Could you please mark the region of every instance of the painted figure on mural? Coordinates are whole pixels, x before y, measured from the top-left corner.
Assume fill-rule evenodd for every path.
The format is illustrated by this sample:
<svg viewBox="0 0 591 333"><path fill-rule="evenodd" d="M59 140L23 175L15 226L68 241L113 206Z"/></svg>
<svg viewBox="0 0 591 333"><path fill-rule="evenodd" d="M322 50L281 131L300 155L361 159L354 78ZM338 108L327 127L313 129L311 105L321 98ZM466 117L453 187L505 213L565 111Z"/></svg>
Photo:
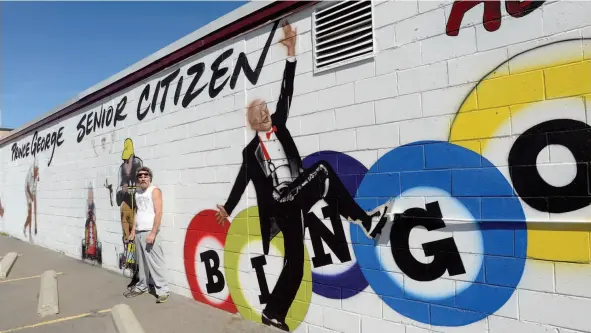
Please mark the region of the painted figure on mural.
<svg viewBox="0 0 591 333"><path fill-rule="evenodd" d="M113 206L112 196L113 190L112 184L110 184L108 183L108 179L105 179L105 183L104 186L109 192L110 205Z"/></svg>
<svg viewBox="0 0 591 333"><path fill-rule="evenodd" d="M135 155L133 141L128 137L124 142L124 148L121 157L123 161L119 169L119 174L118 187L116 195L116 201L118 206L120 206L122 232L123 236L122 241L125 248L129 245L129 237L135 221L135 217L134 196L136 188L136 173L143 165L142 159ZM135 285L138 280L138 272L134 271L132 279L129 286ZM124 260L127 258L123 257L119 260Z"/></svg>
<svg viewBox="0 0 591 333"><path fill-rule="evenodd" d="M133 141L128 137L124 142L124 148L121 157L123 161L119 169L119 176L118 187L116 195L116 201L118 206L120 206L122 230L123 232L123 239L127 241L134 222L135 214L133 206L133 197L135 192L136 184L135 174L139 168L143 166L143 161L139 157L135 155Z"/></svg>
<svg viewBox="0 0 591 333"><path fill-rule="evenodd" d="M94 197L94 193L92 184L90 184L88 188L87 209L87 216L85 226L85 236L83 241L82 250L82 258L85 259L86 258L96 260L100 263L102 263L101 247L98 241L98 237L96 223L96 219Z"/></svg>
<svg viewBox="0 0 591 333"><path fill-rule="evenodd" d="M37 233L37 187L39 180L39 170L38 166L37 159L35 159L27 174L25 182L25 191L27 202L27 216L23 230L23 233L25 237L27 236L26 232L27 226L29 230L29 237L31 237L31 226L33 217L32 214L34 209L35 216L34 214L35 226L34 230L35 236Z"/></svg>
<svg viewBox="0 0 591 333"><path fill-rule="evenodd" d="M295 52L297 31L286 22L283 26L284 39L280 42L286 47L288 57L286 61L280 93L275 112L271 115L266 102L258 99L249 104L247 110L247 119L252 129L256 131L253 140L243 149L243 162L227 201L224 205L217 205L218 211L216 218L222 224L235 208L248 184L252 180L257 195L264 252L268 256L270 242L281 230L283 234L285 251L284 266L262 315L262 322L288 331L289 327L285 322L286 316L303 278L304 252L304 230L303 215L307 213L316 202L323 199L351 222L360 225L366 234L371 237L371 228L374 218L382 222L387 218L387 205L380 206L370 213L365 212L354 200L328 163L321 161L306 169L302 168L302 160L294 141L286 125L292 98L296 64Z"/></svg>
<svg viewBox="0 0 591 333"><path fill-rule="evenodd" d="M96 156L101 156L105 154L109 154L112 149L113 143L115 140L115 132L111 132L110 134L98 135L92 138L91 143L95 152Z"/></svg>

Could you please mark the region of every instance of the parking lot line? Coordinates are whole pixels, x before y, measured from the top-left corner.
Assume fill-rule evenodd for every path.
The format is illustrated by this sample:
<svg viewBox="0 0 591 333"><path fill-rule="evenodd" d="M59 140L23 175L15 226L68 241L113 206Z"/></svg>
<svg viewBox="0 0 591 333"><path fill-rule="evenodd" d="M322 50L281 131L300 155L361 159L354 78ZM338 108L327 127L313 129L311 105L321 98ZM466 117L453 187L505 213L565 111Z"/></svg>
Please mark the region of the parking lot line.
<svg viewBox="0 0 591 333"><path fill-rule="evenodd" d="M23 280L31 279L36 278L38 278L42 275L36 275L34 276L24 277L20 278L5 280L0 280L0 284L2 283L13 282ZM62 275L63 273L64 272L59 272L55 274L58 275Z"/></svg>
<svg viewBox="0 0 591 333"><path fill-rule="evenodd" d="M106 313L111 311L113 309L109 308L94 312L89 312L73 316L61 318L56 319L35 324L23 326L2 331L0 333L7 333L14 332L26 329L39 327L52 324L66 321L85 317L102 313Z"/></svg>

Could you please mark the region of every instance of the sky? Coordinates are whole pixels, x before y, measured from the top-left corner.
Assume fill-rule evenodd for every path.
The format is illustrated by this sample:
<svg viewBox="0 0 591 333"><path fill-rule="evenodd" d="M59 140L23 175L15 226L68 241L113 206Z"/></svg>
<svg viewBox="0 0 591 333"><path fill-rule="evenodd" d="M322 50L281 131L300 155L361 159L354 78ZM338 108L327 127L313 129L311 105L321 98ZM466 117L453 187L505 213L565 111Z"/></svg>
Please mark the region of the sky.
<svg viewBox="0 0 591 333"><path fill-rule="evenodd" d="M1 127L16 128L43 115L87 89L190 33L246 3L242 1L120 2L116 1L78 2L3 2L0 5L0 92Z"/></svg>

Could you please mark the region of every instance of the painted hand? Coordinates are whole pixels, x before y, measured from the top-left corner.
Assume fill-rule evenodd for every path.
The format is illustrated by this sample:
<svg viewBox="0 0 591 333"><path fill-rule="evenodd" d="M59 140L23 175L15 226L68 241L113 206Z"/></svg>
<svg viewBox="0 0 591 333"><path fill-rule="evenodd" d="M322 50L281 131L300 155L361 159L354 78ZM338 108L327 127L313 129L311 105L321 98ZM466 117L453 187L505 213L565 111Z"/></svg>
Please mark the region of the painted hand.
<svg viewBox="0 0 591 333"><path fill-rule="evenodd" d="M134 240L135 238L135 230L132 230L127 239L130 241Z"/></svg>
<svg viewBox="0 0 591 333"><path fill-rule="evenodd" d="M296 39L297 33L297 29L292 28L290 24L286 21L283 26L284 39L281 40L281 43L287 47L288 51L288 56L295 56Z"/></svg>
<svg viewBox="0 0 591 333"><path fill-rule="evenodd" d="M216 220L218 224L224 225L226 220L228 216L228 214L223 205L216 205L218 209L218 211L216 214Z"/></svg>

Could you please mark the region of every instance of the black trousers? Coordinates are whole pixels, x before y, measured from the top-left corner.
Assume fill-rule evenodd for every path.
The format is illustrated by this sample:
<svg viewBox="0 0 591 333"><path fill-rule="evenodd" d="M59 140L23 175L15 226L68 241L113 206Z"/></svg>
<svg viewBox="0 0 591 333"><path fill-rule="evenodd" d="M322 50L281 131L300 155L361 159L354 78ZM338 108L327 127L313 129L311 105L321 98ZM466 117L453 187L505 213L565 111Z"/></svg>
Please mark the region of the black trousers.
<svg viewBox="0 0 591 333"><path fill-rule="evenodd" d="M290 307L295 297L303 278L304 254L304 239L303 214L307 213L316 202L323 199L333 208L337 208L340 215L351 219L364 221L371 218L354 200L329 164L321 160L307 169L286 188L274 205L274 215L277 224L283 235L285 252L284 261L284 266L282 270L264 311L270 317L284 321Z"/></svg>
<svg viewBox="0 0 591 333"><path fill-rule="evenodd" d="M371 218L355 201L330 165L324 161L319 161L306 170L301 174L284 190L279 199L279 212L282 209L293 209L297 207L306 212L318 201L324 199L331 207L336 207L341 216L355 220L365 221Z"/></svg>

